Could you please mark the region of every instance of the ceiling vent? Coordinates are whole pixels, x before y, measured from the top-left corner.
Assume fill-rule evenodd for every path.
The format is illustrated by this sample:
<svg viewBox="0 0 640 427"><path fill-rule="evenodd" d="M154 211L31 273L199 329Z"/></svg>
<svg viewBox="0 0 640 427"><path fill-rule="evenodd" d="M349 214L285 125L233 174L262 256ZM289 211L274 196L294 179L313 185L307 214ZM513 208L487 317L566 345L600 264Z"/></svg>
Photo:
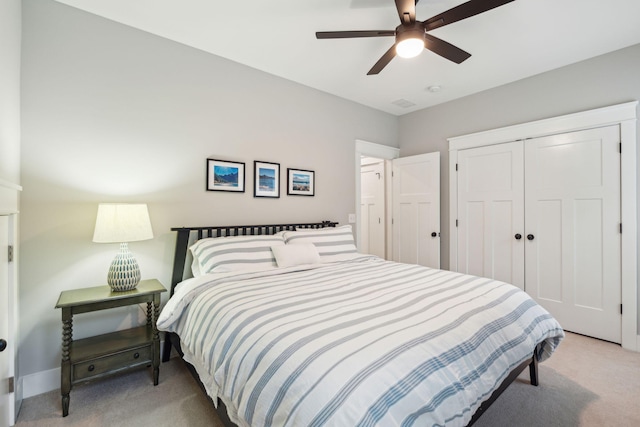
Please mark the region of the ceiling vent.
<svg viewBox="0 0 640 427"><path fill-rule="evenodd" d="M416 104L412 102L405 99L398 99L400 100L393 101L392 104L402 108L409 108L415 106L416 106Z"/></svg>

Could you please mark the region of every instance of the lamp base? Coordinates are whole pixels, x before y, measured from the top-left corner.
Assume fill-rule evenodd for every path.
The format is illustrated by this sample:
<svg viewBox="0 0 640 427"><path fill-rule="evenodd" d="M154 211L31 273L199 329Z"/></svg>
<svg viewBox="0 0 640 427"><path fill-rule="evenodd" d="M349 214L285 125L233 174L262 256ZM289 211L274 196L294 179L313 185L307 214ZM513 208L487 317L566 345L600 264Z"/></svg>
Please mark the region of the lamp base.
<svg viewBox="0 0 640 427"><path fill-rule="evenodd" d="M114 292L128 291L129 290L135 289L139 282L141 277L139 266L132 253L129 251L127 243L121 243L119 252L114 259L110 266L108 274L107 282Z"/></svg>

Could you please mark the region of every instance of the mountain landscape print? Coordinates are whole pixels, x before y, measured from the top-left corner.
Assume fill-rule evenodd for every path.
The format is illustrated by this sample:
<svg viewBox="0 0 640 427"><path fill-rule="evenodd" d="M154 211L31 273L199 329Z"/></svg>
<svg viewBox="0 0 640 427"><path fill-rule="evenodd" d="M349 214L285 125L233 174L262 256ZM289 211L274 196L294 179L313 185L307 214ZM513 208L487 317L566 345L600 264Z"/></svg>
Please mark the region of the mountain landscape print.
<svg viewBox="0 0 640 427"><path fill-rule="evenodd" d="M280 182L279 178L280 174L280 165L277 163L254 161L254 197L266 197L279 198L279 194Z"/></svg>
<svg viewBox="0 0 640 427"><path fill-rule="evenodd" d="M273 191L275 188L275 170L267 168L259 168L259 189L262 191Z"/></svg>
<svg viewBox="0 0 640 427"><path fill-rule="evenodd" d="M245 164L240 162L230 162L211 159L207 159L207 191L221 191L244 192L245 168L244 170Z"/></svg>
<svg viewBox="0 0 640 427"><path fill-rule="evenodd" d="M232 167L214 166L214 183L217 185L227 186L238 187L239 184L238 179L238 168Z"/></svg>
<svg viewBox="0 0 640 427"><path fill-rule="evenodd" d="M294 169L288 169L288 194L293 195L314 196L315 190L315 175L314 171Z"/></svg>
<svg viewBox="0 0 640 427"><path fill-rule="evenodd" d="M308 175L304 174L300 174L294 173L292 178L293 190L298 191L309 191L310 187L310 178Z"/></svg>

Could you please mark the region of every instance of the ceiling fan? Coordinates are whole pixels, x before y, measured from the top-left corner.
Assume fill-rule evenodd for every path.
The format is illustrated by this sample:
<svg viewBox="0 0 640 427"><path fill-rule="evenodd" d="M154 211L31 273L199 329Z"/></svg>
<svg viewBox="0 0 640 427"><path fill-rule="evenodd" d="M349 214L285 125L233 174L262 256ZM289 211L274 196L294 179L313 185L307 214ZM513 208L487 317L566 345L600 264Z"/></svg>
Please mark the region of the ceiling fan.
<svg viewBox="0 0 640 427"><path fill-rule="evenodd" d="M369 71L368 75L378 74L397 55L407 58L416 56L425 48L447 59L459 64L469 58L471 54L447 42L429 34L429 31L482 13L515 0L471 0L423 21L416 21L416 5L419 0L395 0L396 6L401 23L395 30L349 31L332 31L316 32L316 39L323 39L373 37L380 37L395 36L396 40L394 44L378 61Z"/></svg>

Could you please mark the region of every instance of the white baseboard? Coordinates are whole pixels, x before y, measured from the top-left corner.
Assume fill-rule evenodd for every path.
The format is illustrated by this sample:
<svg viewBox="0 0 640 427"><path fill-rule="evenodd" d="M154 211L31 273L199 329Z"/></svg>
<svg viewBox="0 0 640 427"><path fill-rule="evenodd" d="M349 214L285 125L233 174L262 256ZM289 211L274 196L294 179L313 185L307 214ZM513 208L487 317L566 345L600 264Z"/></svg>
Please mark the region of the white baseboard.
<svg viewBox="0 0 640 427"><path fill-rule="evenodd" d="M50 370L38 372L33 374L26 375L21 378L22 383L23 399L24 399L54 390L60 388L61 374L61 368L56 368Z"/></svg>
<svg viewBox="0 0 640 427"><path fill-rule="evenodd" d="M22 385L22 399L24 399L41 394L46 393L53 390L60 389L61 379L61 368L57 368L38 372L23 376L19 379ZM161 361L162 359L162 354L164 347L164 339L160 343Z"/></svg>

